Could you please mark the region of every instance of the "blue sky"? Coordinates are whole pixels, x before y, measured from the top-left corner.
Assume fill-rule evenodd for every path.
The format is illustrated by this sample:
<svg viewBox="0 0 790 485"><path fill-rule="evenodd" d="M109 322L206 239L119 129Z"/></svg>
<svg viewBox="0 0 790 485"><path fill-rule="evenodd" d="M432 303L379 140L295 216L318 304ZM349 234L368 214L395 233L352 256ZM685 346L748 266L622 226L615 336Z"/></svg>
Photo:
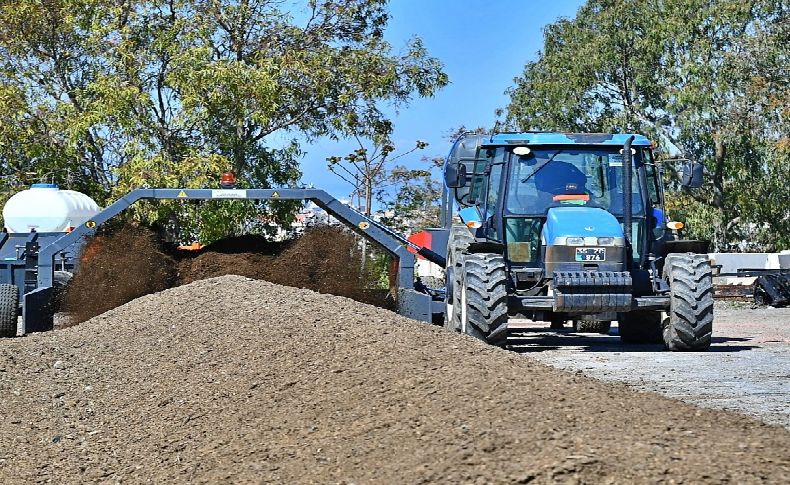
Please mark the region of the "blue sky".
<svg viewBox="0 0 790 485"><path fill-rule="evenodd" d="M429 148L398 161L411 166L418 166L421 156L445 156L451 147L446 134L462 124L471 129L478 126L491 127L495 120L495 110L506 106L508 99L504 92L522 71L525 63L533 59L542 46L543 27L561 17L573 17L583 0L555 0L551 2L526 0L390 0L391 17L386 33L387 39L397 52L413 35L421 38L430 54L443 62L451 83L433 98L417 99L399 112L389 111L394 124L393 140L399 152L412 148L417 139L429 142ZM326 169L326 156L344 156L356 147L351 142L320 141L302 146L306 153L302 161L303 182L323 189L338 198L347 197L351 187Z"/></svg>

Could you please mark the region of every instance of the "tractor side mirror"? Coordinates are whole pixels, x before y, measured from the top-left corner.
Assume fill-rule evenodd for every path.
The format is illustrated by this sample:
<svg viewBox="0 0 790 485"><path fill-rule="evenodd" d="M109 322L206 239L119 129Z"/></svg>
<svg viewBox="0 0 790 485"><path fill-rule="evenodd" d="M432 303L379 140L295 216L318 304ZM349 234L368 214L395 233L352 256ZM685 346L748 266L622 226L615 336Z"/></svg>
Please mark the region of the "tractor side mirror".
<svg viewBox="0 0 790 485"><path fill-rule="evenodd" d="M467 177L465 164L458 163L457 165L451 164L446 165L444 174L445 178L445 183L448 188L461 188L466 186Z"/></svg>
<svg viewBox="0 0 790 485"><path fill-rule="evenodd" d="M684 187L693 188L700 188L703 183L704 165L695 161L689 161L684 164L681 173L681 182Z"/></svg>

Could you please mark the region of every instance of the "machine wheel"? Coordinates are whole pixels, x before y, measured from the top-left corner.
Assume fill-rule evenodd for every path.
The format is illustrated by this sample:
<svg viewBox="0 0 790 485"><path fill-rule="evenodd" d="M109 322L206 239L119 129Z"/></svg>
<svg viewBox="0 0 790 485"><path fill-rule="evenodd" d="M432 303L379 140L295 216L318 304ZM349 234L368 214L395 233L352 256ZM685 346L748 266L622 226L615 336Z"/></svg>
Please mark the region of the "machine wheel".
<svg viewBox="0 0 790 485"><path fill-rule="evenodd" d="M582 320L576 320L575 323L575 331L581 333L593 333L608 334L611 326L611 321Z"/></svg>
<svg viewBox="0 0 790 485"><path fill-rule="evenodd" d="M0 284L0 337L16 337L19 296L19 290L15 285L5 284Z"/></svg>
<svg viewBox="0 0 790 485"><path fill-rule="evenodd" d="M506 340L506 333L496 331L508 320L507 293L507 273L503 256L497 254L483 253L475 253L465 255L463 269L463 279L461 299L461 331L496 345L503 345Z"/></svg>
<svg viewBox="0 0 790 485"><path fill-rule="evenodd" d="M474 241L474 237L466 227L461 225L454 225L451 229L447 251L447 266L445 271L446 285L446 290L445 299L446 307L444 323L445 328L456 332L461 330L461 324L460 309L456 302L460 302L462 281L463 263L463 253L468 247L470 243Z"/></svg>
<svg viewBox="0 0 790 485"><path fill-rule="evenodd" d="M619 332L621 342L633 344L654 344L663 342L662 329L662 312L643 310L619 314L618 318Z"/></svg>
<svg viewBox="0 0 790 485"><path fill-rule="evenodd" d="M674 351L696 351L709 349L711 343L713 320L713 296L712 271L706 255L687 253L685 254L671 254L667 256L664 268L664 273L670 285L670 305L669 316L663 323L663 338L666 349Z"/></svg>

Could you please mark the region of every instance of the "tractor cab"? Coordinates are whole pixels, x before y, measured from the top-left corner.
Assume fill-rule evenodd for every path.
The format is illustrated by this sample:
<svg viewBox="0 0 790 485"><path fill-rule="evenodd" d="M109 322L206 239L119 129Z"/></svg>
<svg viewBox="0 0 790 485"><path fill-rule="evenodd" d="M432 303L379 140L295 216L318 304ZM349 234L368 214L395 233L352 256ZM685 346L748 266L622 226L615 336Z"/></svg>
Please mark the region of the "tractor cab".
<svg viewBox="0 0 790 485"><path fill-rule="evenodd" d="M476 149L473 157L458 157L458 163L465 166L464 186L453 188L455 199L461 208L473 207L461 214L481 225L474 235L503 244L507 260L514 266L542 267L547 246L601 246L603 251L579 251L580 261L591 267L607 261L605 248L625 247L624 230L615 228L618 222L622 226L624 216L623 151L624 135L608 135L594 140L573 135L538 133L517 135L476 136ZM639 263L650 247L663 238L665 225L661 183L654 163L651 142L639 135L632 143L632 160L635 176L631 177L631 231L637 244L631 243L631 258L621 257L619 264Z"/></svg>

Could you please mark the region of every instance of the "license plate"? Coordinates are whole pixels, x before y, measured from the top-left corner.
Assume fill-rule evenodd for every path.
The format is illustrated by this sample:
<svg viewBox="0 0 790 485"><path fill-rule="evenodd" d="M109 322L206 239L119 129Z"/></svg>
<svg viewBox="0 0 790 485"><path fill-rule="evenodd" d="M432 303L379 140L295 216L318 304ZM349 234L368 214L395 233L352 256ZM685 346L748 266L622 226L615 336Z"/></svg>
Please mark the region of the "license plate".
<svg viewBox="0 0 790 485"><path fill-rule="evenodd" d="M605 248L576 248L575 259L577 261L585 262L594 261L605 261Z"/></svg>

